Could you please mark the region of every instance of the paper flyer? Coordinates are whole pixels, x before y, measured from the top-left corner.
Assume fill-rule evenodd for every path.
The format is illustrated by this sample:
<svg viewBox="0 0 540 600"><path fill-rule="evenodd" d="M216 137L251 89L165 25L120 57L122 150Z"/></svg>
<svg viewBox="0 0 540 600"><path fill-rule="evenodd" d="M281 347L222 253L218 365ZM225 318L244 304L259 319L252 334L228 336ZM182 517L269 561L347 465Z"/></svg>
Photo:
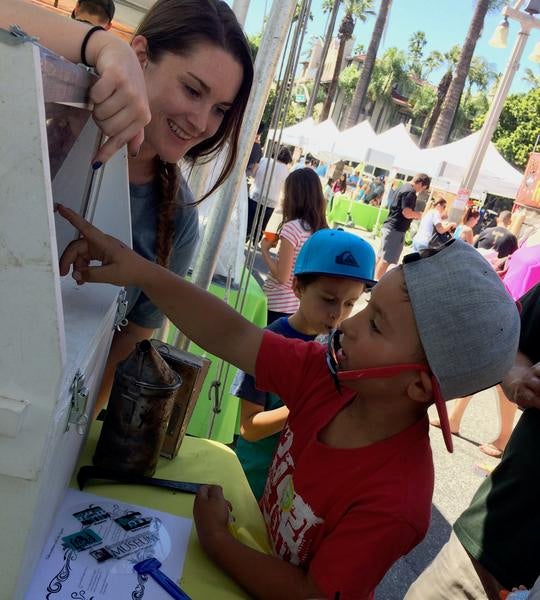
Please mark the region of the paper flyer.
<svg viewBox="0 0 540 600"><path fill-rule="evenodd" d="M69 488L58 512L26 595L25 600L100 600L104 599L125 600L166 600L171 598L150 576L134 572L134 564L148 558L156 558L162 565L160 569L174 581L178 581L182 573L192 524L192 520L147 508L85 493Z"/></svg>

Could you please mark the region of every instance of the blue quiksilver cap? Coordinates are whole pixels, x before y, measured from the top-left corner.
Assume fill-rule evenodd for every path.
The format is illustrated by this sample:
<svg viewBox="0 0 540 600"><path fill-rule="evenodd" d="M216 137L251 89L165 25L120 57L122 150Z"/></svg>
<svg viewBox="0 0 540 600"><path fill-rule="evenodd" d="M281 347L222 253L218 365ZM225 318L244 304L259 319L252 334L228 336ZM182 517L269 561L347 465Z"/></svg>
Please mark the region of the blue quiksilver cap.
<svg viewBox="0 0 540 600"><path fill-rule="evenodd" d="M375 253L371 245L357 235L338 229L322 229L310 236L302 247L296 260L294 275L316 274L355 279L363 281L369 286L375 285L374 277L375 259Z"/></svg>

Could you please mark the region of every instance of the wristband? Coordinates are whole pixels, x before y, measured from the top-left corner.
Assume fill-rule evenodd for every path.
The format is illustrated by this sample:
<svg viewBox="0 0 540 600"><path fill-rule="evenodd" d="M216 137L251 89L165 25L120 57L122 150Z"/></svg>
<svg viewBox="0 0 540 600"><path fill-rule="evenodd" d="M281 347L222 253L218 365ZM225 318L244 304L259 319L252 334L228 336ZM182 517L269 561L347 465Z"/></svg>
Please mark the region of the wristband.
<svg viewBox="0 0 540 600"><path fill-rule="evenodd" d="M86 57L86 51L87 45L92 35L97 31L105 31L104 27L98 26L94 26L88 30L82 42L81 49L81 63L87 67L91 67L95 65L88 64Z"/></svg>

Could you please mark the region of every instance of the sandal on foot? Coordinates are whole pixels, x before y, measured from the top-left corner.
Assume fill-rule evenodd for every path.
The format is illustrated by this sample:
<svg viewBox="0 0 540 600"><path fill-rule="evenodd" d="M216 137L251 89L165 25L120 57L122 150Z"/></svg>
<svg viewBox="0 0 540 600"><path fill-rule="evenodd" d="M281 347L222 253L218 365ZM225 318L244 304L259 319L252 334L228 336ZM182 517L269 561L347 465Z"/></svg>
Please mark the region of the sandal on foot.
<svg viewBox="0 0 540 600"><path fill-rule="evenodd" d="M429 420L430 424L435 427L440 428L440 421L438 418L434 418ZM459 436L459 430L457 431L451 431L452 434L455 435Z"/></svg>
<svg viewBox="0 0 540 600"><path fill-rule="evenodd" d="M502 457L503 451L491 443L486 443L488 444L483 444L479 446L479 450L485 454L491 457L499 459Z"/></svg>

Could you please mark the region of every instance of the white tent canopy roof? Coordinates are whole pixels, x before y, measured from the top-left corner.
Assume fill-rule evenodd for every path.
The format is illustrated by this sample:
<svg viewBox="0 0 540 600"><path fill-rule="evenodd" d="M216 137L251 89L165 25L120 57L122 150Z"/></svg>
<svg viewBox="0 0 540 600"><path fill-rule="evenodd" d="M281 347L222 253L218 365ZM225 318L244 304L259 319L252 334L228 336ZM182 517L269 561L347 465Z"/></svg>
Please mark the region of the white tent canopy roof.
<svg viewBox="0 0 540 600"><path fill-rule="evenodd" d="M326 162L331 162L335 159L334 147L337 139L340 133L334 122L330 118L317 125L311 130L309 142L304 147L305 151L310 153L322 160Z"/></svg>
<svg viewBox="0 0 540 600"><path fill-rule="evenodd" d="M377 136L368 120L364 120L358 124L340 133L335 141L334 148L334 154L339 158L345 160L360 161L365 154L371 142Z"/></svg>
<svg viewBox="0 0 540 600"><path fill-rule="evenodd" d="M416 144L412 139L404 125L401 123L382 133L377 135L371 140L368 151L365 157L365 162L381 168L390 169L394 166L396 157L399 153L403 153L407 155L418 153L418 148Z"/></svg>
<svg viewBox="0 0 540 600"><path fill-rule="evenodd" d="M409 173L420 171L425 172L433 177L447 180L449 189L455 192L473 157L480 133L476 132L460 140L438 147L412 152L400 152L396 158L393 167L398 171ZM520 172L509 164L500 154L493 143L489 143L474 189L477 195L486 192L508 197L515 197L523 176Z"/></svg>
<svg viewBox="0 0 540 600"><path fill-rule="evenodd" d="M317 125L311 117L303 121L294 125L284 128L281 135L281 143L295 146L304 147L307 145L312 138ZM274 135L274 130L269 130L268 139L272 139ZM276 133L276 139L279 139L279 129Z"/></svg>

